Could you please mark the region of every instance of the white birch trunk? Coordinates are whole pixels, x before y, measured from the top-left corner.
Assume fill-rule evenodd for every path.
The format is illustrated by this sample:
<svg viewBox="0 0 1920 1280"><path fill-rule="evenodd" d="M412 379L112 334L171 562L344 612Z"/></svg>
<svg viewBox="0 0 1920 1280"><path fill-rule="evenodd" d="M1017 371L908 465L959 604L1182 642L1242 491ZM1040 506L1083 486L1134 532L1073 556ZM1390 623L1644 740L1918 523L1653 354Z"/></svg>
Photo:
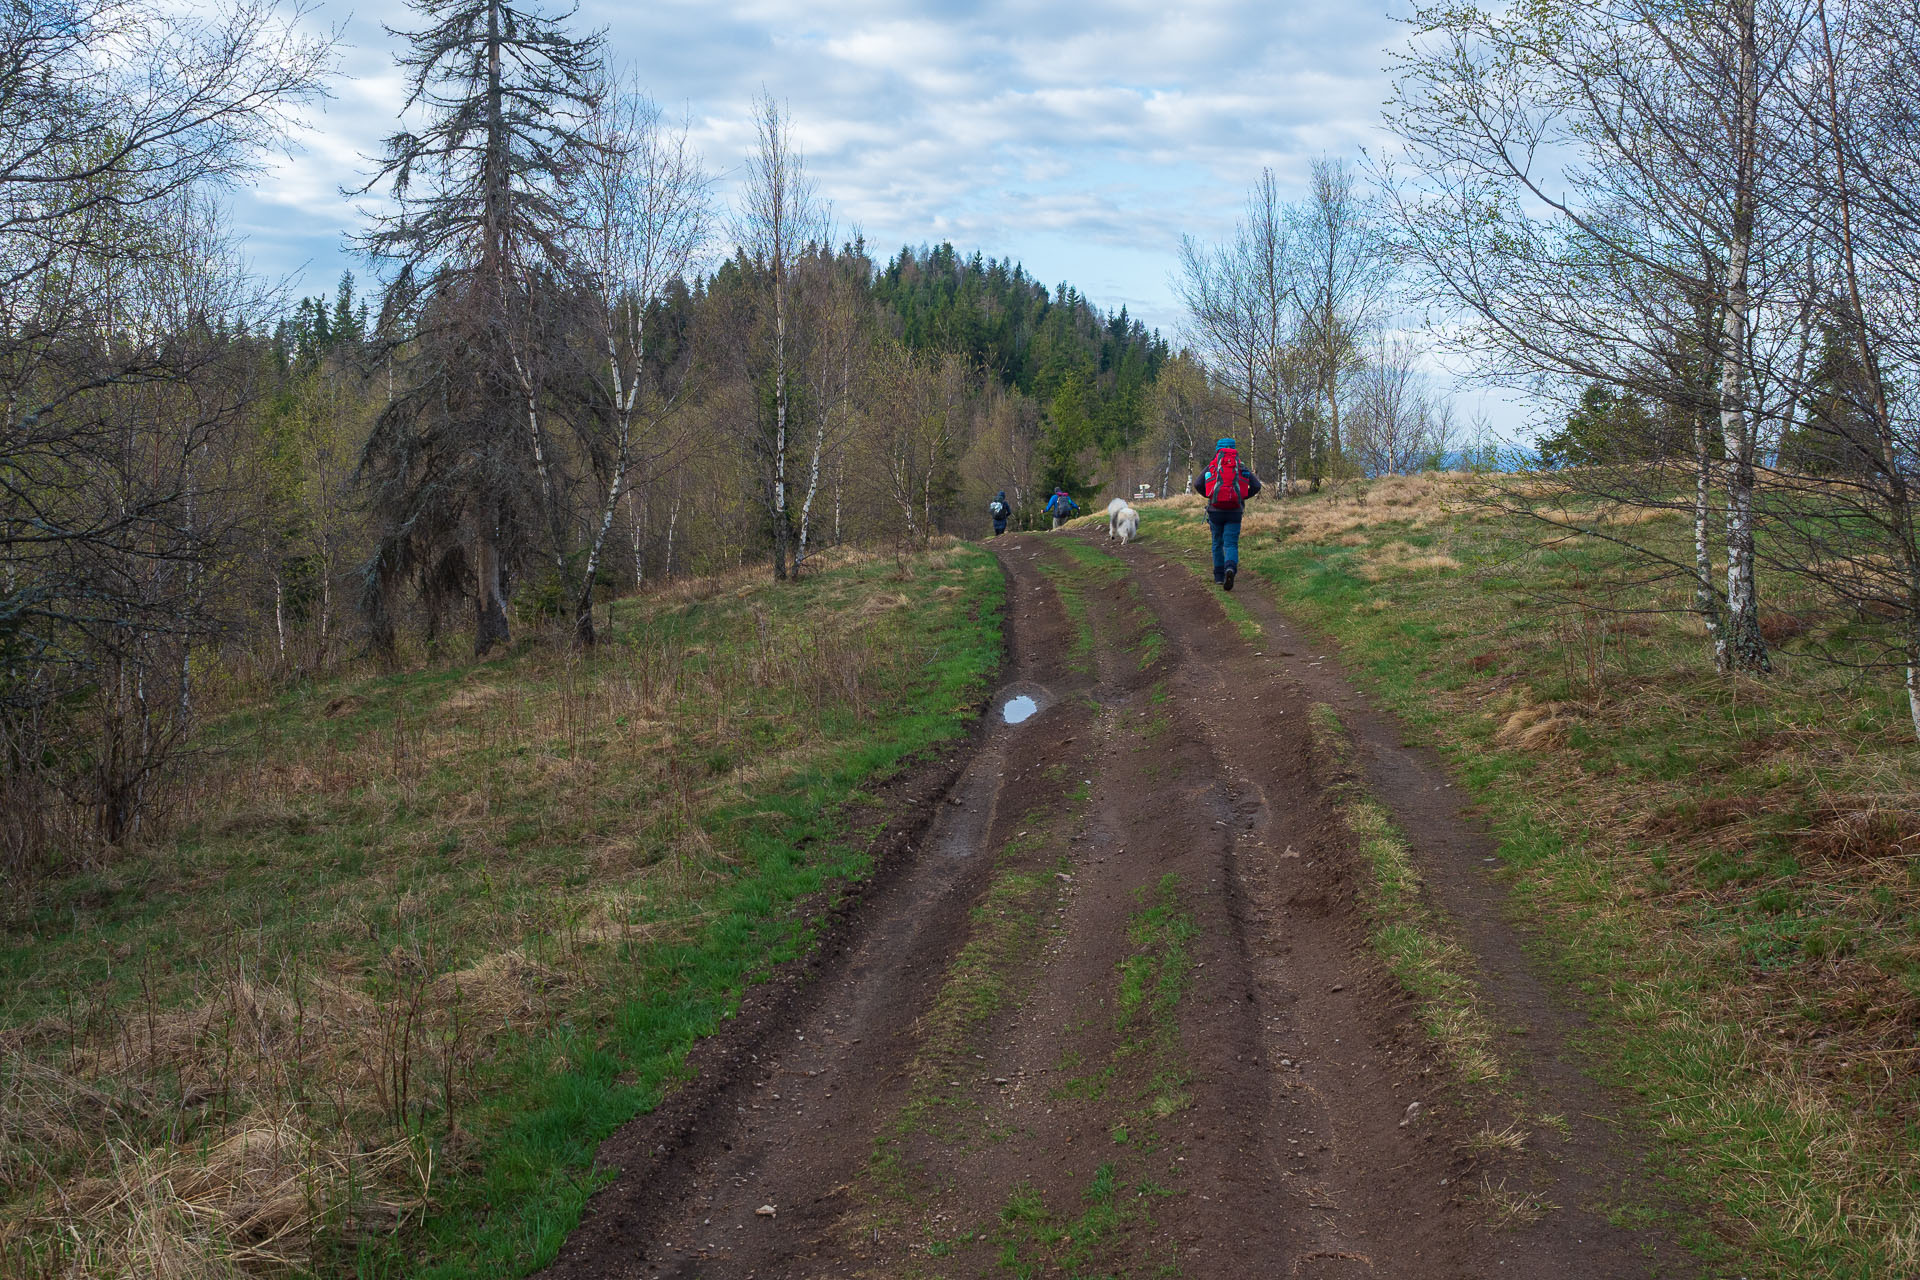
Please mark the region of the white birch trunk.
<svg viewBox="0 0 1920 1280"><path fill-rule="evenodd" d="M674 549L677 520L680 508L680 498L677 493L670 509L670 515L666 534L664 576L670 581L674 574Z"/></svg>
<svg viewBox="0 0 1920 1280"><path fill-rule="evenodd" d="M643 534L642 511L638 499L636 490L629 489L628 494L629 518L629 532L636 590L645 582L643 551Z"/></svg>
<svg viewBox="0 0 1920 1280"><path fill-rule="evenodd" d="M541 488L542 499L554 537L553 553L556 569L565 581L565 548L560 536L558 514L550 471L545 454L539 415L537 393L526 367L517 351L512 353L512 361L525 401L530 446Z"/></svg>
<svg viewBox="0 0 1920 1280"><path fill-rule="evenodd" d="M1759 630L1753 529L1755 439L1746 404L1748 334L1758 116L1758 93L1753 0L1743 0L1740 15L1741 33L1735 150L1737 176L1728 264L1728 287L1722 325L1721 424L1729 465L1727 483L1727 648L1732 668L1760 673L1771 669L1765 642Z"/></svg>
<svg viewBox="0 0 1920 1280"><path fill-rule="evenodd" d="M819 485L821 460L826 433L826 418L823 412L814 440L811 456L807 486L801 509L798 545L795 557L794 568L797 575L801 563L807 558L810 530L810 513Z"/></svg>
<svg viewBox="0 0 1920 1280"><path fill-rule="evenodd" d="M788 551L787 502L786 498L787 376L785 344L786 306L783 264L775 262L775 279L776 327L775 331L776 419L773 500L775 547L774 564L776 580L787 576L786 556Z"/></svg>
<svg viewBox="0 0 1920 1280"><path fill-rule="evenodd" d="M1695 608L1707 630L1716 669L1724 672L1728 666L1728 656L1719 607L1712 581L1713 570L1710 531L1712 462L1710 440L1705 417L1697 412L1694 416L1695 476L1694 520L1695 580Z"/></svg>
<svg viewBox="0 0 1920 1280"><path fill-rule="evenodd" d="M330 532L323 543L320 590L321 594L321 605L319 623L319 651L318 665L324 667L329 663L331 627L331 584L333 560Z"/></svg>
<svg viewBox="0 0 1920 1280"><path fill-rule="evenodd" d="M601 557L622 496L631 462L632 419L638 391L639 371L644 354L638 326L635 326L634 375L631 380L623 378L614 326L610 323L606 337L609 373L612 381L614 406L617 416L615 459L605 499L589 547L576 609L576 639L587 645L593 642L591 615L592 593Z"/></svg>

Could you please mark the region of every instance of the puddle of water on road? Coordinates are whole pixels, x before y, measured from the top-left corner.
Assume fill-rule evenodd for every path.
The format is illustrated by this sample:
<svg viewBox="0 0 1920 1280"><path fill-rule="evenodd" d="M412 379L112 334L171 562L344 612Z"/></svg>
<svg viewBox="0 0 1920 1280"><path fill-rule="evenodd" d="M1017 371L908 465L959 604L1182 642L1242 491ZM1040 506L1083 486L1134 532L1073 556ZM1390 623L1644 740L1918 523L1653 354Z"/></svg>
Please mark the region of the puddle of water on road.
<svg viewBox="0 0 1920 1280"><path fill-rule="evenodd" d="M1035 699L1027 695L1019 695L1010 699L1002 705L1001 712L1005 723L1017 724L1032 716L1039 709Z"/></svg>

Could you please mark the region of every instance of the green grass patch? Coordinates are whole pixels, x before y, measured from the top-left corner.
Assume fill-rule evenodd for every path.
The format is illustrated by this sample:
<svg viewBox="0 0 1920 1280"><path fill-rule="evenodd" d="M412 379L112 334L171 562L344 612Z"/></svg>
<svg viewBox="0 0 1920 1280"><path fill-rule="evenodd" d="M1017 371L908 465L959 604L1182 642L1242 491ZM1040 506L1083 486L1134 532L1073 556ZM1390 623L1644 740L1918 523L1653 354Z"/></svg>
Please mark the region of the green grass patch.
<svg viewBox="0 0 1920 1280"><path fill-rule="evenodd" d="M1044 1276L1061 1276L1071 1280L1104 1280L1121 1274L1105 1264L1122 1234L1149 1218L1152 1201L1169 1193L1147 1179L1126 1182L1114 1162L1098 1165L1081 1197L1077 1217L1050 1210L1041 1192L1029 1182L1020 1183L1009 1194L992 1235L999 1269L1021 1280L1036 1280Z"/></svg>

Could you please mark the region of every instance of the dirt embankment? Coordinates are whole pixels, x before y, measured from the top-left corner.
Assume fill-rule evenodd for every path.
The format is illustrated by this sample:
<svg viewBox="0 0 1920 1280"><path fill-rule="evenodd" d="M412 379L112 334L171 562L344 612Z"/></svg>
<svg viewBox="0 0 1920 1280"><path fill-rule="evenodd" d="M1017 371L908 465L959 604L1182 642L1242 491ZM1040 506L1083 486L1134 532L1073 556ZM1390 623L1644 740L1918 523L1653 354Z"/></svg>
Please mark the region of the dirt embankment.
<svg viewBox="0 0 1920 1280"><path fill-rule="evenodd" d="M1483 841L1464 821L1434 764L1406 751L1256 590L1240 592L1262 635L1249 640L1201 580L1149 543L1109 555L1085 535L1024 535L994 542L1009 575L1009 686L1038 709L1018 725L995 719L966 760L908 786L900 806L935 815L895 826L898 850L815 959L755 997L734 1029L698 1054L699 1081L611 1142L602 1158L621 1170L548 1274L555 1277L1099 1275L1587 1278L1678 1273L1666 1243L1607 1224L1608 1197L1626 1167L1601 1123L1608 1101L1564 1059L1570 1016L1552 1002L1501 923ZM1308 724L1314 702L1343 704L1379 800L1397 816L1445 914L1482 968L1494 1025L1529 1033L1496 1088L1506 1137L1491 1141L1489 1092L1459 1088L1419 1027L1417 1008L1374 956L1359 861Z"/></svg>

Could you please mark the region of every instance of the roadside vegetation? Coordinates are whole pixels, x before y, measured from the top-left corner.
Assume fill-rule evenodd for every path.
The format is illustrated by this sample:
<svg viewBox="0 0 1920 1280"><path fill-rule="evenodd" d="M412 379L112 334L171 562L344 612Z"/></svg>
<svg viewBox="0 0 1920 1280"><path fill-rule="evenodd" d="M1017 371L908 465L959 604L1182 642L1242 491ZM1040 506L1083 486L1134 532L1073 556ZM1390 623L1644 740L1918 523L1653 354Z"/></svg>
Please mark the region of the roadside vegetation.
<svg viewBox="0 0 1920 1280"><path fill-rule="evenodd" d="M859 558L780 589L735 576L618 603L597 649L583 655L530 638L490 661L417 664L393 674L354 672L292 688L229 688L209 715L207 781L172 836L11 894L0 919L0 1269L7 1276L346 1274L401 1277L517 1274L551 1256L599 1180L589 1169L598 1142L680 1076L687 1047L730 1015L746 982L807 947L813 906L864 871L869 787L973 721L1000 659L1000 572L984 553L952 543L912 558Z"/></svg>
<svg viewBox="0 0 1920 1280"><path fill-rule="evenodd" d="M1681 1196L1709 1205L1718 1238L1692 1242L1750 1275L1868 1277L1905 1273L1920 1261L1920 1191L1911 1118L1920 1094L1920 913L1914 909L1920 785L1904 690L1884 673L1835 663L1874 621L1813 593L1775 590L1761 619L1775 667L1764 679L1717 671L1685 578L1636 587L1628 552L1597 538L1541 538L1541 523L1485 502L1484 478L1435 474L1348 483L1252 509L1242 541L1243 579L1258 573L1292 615L1333 642L1363 685L1448 758L1496 835L1517 908L1543 926L1566 982L1588 998L1600 1071L1635 1094ZM1682 514L1599 508L1578 513L1588 522L1631 521L1638 540L1665 540L1684 556L1693 530ZM1176 501L1147 509L1148 533L1204 549L1206 529L1194 502Z"/></svg>

